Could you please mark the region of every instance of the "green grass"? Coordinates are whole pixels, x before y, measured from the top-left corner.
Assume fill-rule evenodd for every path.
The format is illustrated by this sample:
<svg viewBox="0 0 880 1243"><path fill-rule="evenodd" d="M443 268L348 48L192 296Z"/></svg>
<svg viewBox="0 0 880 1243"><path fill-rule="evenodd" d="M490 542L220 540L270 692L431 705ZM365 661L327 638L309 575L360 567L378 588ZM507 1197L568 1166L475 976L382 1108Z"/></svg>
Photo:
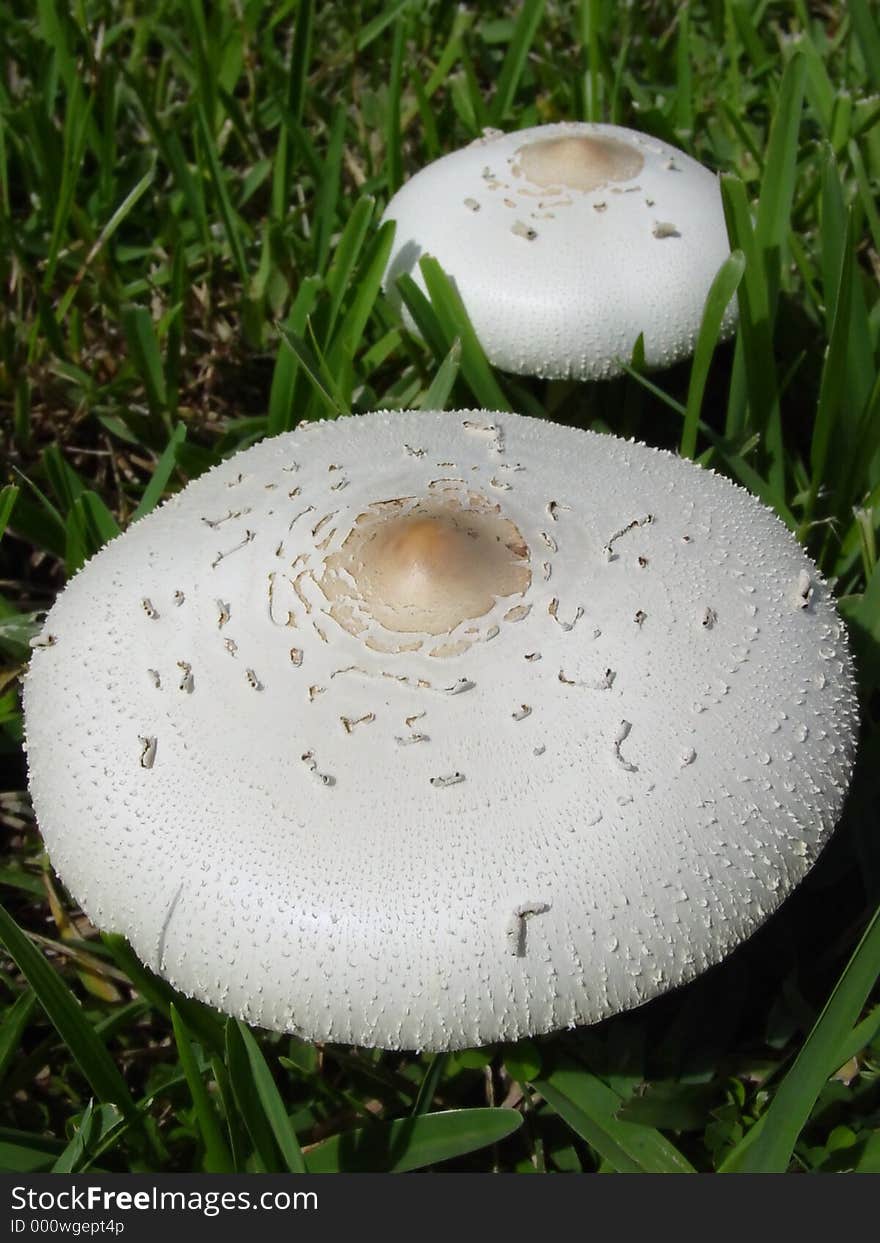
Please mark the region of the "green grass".
<svg viewBox="0 0 880 1243"><path fill-rule="evenodd" d="M880 517L880 22L868 2L825 7L753 0L622 6L608 0L468 8L411 0L339 5L188 0L0 0L0 257L4 294L0 322L0 755L11 775L0 799L6 842L0 866L0 1167L12 1170L393 1170L880 1171L880 1019L876 808L880 799L880 573L877 552ZM118 937L99 937L64 894L47 897L47 864L27 797L17 685L39 617L67 578L112 535L224 456L305 420L381 408L452 408L471 405L515 410L669 446L732 477L774 507L834 583L857 657L863 721L858 772L841 827L812 874L767 926L717 970L637 1011L575 1033L431 1058L306 1044L227 1021L150 974ZM514 128L571 117L631 124L676 144L721 173L733 255L716 277L693 361L647 377L636 346L623 379L592 386L509 377L489 366L455 290L435 260L422 261L428 298L406 280L399 291L424 339L411 336L379 288L391 234L377 225L388 196L421 165L474 139L485 124ZM735 342L718 345L721 313L736 289L742 318Z"/></svg>

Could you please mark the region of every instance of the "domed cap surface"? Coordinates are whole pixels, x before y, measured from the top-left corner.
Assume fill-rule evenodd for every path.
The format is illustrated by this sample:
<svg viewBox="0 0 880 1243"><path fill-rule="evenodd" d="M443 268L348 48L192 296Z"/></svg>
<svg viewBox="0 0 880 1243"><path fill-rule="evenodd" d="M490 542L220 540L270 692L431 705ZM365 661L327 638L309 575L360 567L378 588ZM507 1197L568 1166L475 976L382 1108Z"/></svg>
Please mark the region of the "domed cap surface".
<svg viewBox="0 0 880 1243"><path fill-rule="evenodd" d="M844 631L825 583L777 517L732 483L662 451L509 414L383 413L306 426L243 452L201 478L102 550L65 589L47 618L24 686L28 752L34 807L55 868L97 926L126 934L143 960L182 990L252 1022L314 1038L390 1047L454 1048L595 1021L690 979L750 934L807 872L839 815L853 760L856 703Z"/></svg>
<svg viewBox="0 0 880 1243"><path fill-rule="evenodd" d="M621 373L620 360L628 361L639 334L643 333L647 365L665 367L692 353L709 287L729 248L717 176L678 149L634 130L604 124L560 123L505 134L495 131L419 171L391 200L383 218L396 220L396 235L385 278L392 298L396 279L407 272L424 288L417 260L424 254L434 255L455 283L490 361L507 371L548 377L605 378ZM731 303L722 329L728 333L735 325L735 303Z"/></svg>

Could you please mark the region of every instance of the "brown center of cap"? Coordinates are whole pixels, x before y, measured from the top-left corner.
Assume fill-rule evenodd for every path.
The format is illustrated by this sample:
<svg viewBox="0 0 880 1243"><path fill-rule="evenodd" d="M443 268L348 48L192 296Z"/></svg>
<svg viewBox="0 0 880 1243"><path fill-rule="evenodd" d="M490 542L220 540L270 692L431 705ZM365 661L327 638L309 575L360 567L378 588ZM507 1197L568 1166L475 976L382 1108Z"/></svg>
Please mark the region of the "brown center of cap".
<svg viewBox="0 0 880 1243"><path fill-rule="evenodd" d="M360 632L372 620L391 632L437 636L451 633L460 623L486 615L499 599L524 593L531 581L527 549L517 527L481 495L470 493L417 499L407 498L378 503L360 515L339 550L327 558L319 586L335 607L330 612L348 628Z"/></svg>
<svg viewBox="0 0 880 1243"><path fill-rule="evenodd" d="M618 138L599 135L582 135L543 139L524 145L517 150L512 170L514 174L523 176L534 185L547 189L564 187L582 191L589 191L611 182L631 180L639 174L644 164L644 157L636 147Z"/></svg>

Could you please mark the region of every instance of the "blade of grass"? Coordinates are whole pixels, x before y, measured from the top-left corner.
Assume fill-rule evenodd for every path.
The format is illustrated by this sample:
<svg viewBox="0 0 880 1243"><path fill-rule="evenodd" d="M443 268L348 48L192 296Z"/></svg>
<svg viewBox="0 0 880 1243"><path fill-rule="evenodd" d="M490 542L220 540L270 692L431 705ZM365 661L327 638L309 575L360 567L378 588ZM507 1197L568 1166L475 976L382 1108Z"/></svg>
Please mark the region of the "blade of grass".
<svg viewBox="0 0 880 1243"><path fill-rule="evenodd" d="M691 1173L693 1168L683 1155L654 1128L618 1120L617 1113L623 1104L621 1098L598 1078L573 1064L562 1063L548 1075L536 1079L533 1085L570 1127L591 1145L619 1173Z"/></svg>
<svg viewBox="0 0 880 1243"><path fill-rule="evenodd" d="M201 179L194 177L189 167L179 134L161 121L150 100L151 91L147 81L137 77L124 68L123 77L141 108L146 126L163 161L171 171L177 187L184 199L189 218L195 222L201 245L207 249L211 246L210 224Z"/></svg>
<svg viewBox="0 0 880 1243"><path fill-rule="evenodd" d="M85 491L85 485L76 472L65 459L57 443L53 443L45 448L41 456L43 469L52 492L62 511L67 516L75 501Z"/></svg>
<svg viewBox="0 0 880 1243"><path fill-rule="evenodd" d="M72 512L81 512L83 527L88 533L94 552L119 534L121 529L115 518L99 495L94 491L86 490L75 500Z"/></svg>
<svg viewBox="0 0 880 1243"><path fill-rule="evenodd" d="M152 475L142 494L140 502L132 513L130 521L134 522L148 513L159 503L176 466L179 448L186 441L187 429L183 423L179 423L174 429L164 450L157 462Z"/></svg>
<svg viewBox="0 0 880 1243"><path fill-rule="evenodd" d="M345 105L340 104L334 113L323 168L323 172L315 204L313 224L315 242L314 249L313 267L316 272L324 272L336 221L337 206L339 197L341 165L347 118Z"/></svg>
<svg viewBox="0 0 880 1243"><path fill-rule="evenodd" d="M216 121L216 88L217 84L215 67L211 62L212 41L209 36L202 0L186 0L181 9L192 53L190 58L199 100L199 107L205 108L212 124Z"/></svg>
<svg viewBox="0 0 880 1243"><path fill-rule="evenodd" d="M857 1161L853 1169L853 1173L871 1173L876 1174L880 1173L880 1131L875 1131L868 1135Z"/></svg>
<svg viewBox="0 0 880 1243"><path fill-rule="evenodd" d="M329 297L329 312L323 340L327 343L332 338L338 314L362 250L371 222L376 201L372 197L366 196L359 199L352 210L335 250L326 278L326 286Z"/></svg>
<svg viewBox="0 0 880 1243"><path fill-rule="evenodd" d="M385 155L387 193L390 199L403 182L401 142L401 95L407 27L406 17L402 16L396 23L393 36L389 72L388 98L386 108Z"/></svg>
<svg viewBox="0 0 880 1243"><path fill-rule="evenodd" d="M196 105L196 115L204 153L206 158L209 175L217 198L218 205L226 236L242 285L247 289L249 278L249 272L245 254L243 234L245 226L233 207L221 164L215 140L204 105L199 100Z"/></svg>
<svg viewBox="0 0 880 1243"><path fill-rule="evenodd" d="M580 0L578 14L580 41L586 61L583 73L584 120L592 122L600 122L604 120L602 106L602 91L600 29L602 20L602 7L601 0Z"/></svg>
<svg viewBox="0 0 880 1243"><path fill-rule="evenodd" d="M880 1034L880 1004L876 1004L862 1021L858 1023L840 1045L834 1058L840 1068L874 1042Z"/></svg>
<svg viewBox="0 0 880 1243"><path fill-rule="evenodd" d="M260 1172L281 1173L281 1168L273 1138L273 1134L259 1099L246 1046L242 1038L238 1022L230 1018L226 1023L225 1032L226 1043L225 1062L231 1095L253 1145L253 1160Z"/></svg>
<svg viewBox="0 0 880 1243"><path fill-rule="evenodd" d="M13 466L15 472L22 481L35 495L38 503L34 504L25 493L21 493L16 502L13 529L17 535L58 557L63 559L66 537L65 521L56 508L34 482L26 475Z"/></svg>
<svg viewBox="0 0 880 1243"><path fill-rule="evenodd" d="M722 194L732 246L742 251L745 258L745 269L738 291L740 315L739 337L741 341L752 426L761 433L769 467L769 481L775 495L784 503L784 461L781 432L777 378L772 336L770 298L761 249L751 222L745 187L738 178L726 174L721 180Z"/></svg>
<svg viewBox="0 0 880 1243"><path fill-rule="evenodd" d="M0 936L9 954L31 986L47 1016L63 1041L99 1100L118 1105L126 1117L136 1115L136 1106L120 1073L106 1048L92 1028L79 1003L62 979L27 938L4 908L0 905Z"/></svg>
<svg viewBox="0 0 880 1243"><path fill-rule="evenodd" d="M169 422L177 416L181 375L184 362L183 350L184 332L184 310L186 295L187 265L185 248L175 226L170 242L172 249L171 279L169 290L170 311L165 330L165 345L164 376Z"/></svg>
<svg viewBox="0 0 880 1243"><path fill-rule="evenodd" d="M58 11L55 0L37 0L35 7L40 34L47 47L53 50L60 65L62 76L68 81L73 60L68 43L66 13L63 17Z"/></svg>
<svg viewBox="0 0 880 1243"><path fill-rule="evenodd" d="M261 1050L249 1028L241 1020L236 1020L236 1028L249 1065L251 1079L257 1098L271 1129L288 1171L292 1173L306 1173L306 1165L294 1130L277 1087Z"/></svg>
<svg viewBox="0 0 880 1243"><path fill-rule="evenodd" d="M409 73L408 80L410 90L416 97L418 114L421 124L421 131L420 136L426 162L433 162L444 154L443 148L437 127L437 119L428 99L424 86L418 71ZM401 121L401 130L405 126L405 116Z"/></svg>
<svg viewBox="0 0 880 1243"><path fill-rule="evenodd" d="M680 456L691 458L695 457L698 429L704 392L712 359L719 337L725 313L740 284L745 266L745 258L741 251L735 250L724 262L714 278L706 299L692 362L684 421L680 445Z"/></svg>
<svg viewBox="0 0 880 1243"><path fill-rule="evenodd" d="M92 263L152 184L155 177L156 166L154 161L148 170L138 181L112 213L93 244L70 285L60 300L56 314L56 318L59 324L63 322L85 276Z"/></svg>
<svg viewBox="0 0 880 1243"><path fill-rule="evenodd" d="M268 414L268 433L273 436L290 429L297 420L294 408L294 400L296 381L299 370L299 362L296 354L286 342L282 333L271 384ZM284 327L297 338L301 339L323 283L319 277L307 277L301 283Z"/></svg>
<svg viewBox="0 0 880 1243"><path fill-rule="evenodd" d="M73 1136L62 1153L57 1158L52 1166L52 1172L56 1174L70 1174L80 1172L93 1158L93 1153L99 1144L106 1146L106 1141L113 1131L121 1128L124 1123L123 1116L115 1105L111 1104L96 1105L90 1100L82 1114Z"/></svg>
<svg viewBox="0 0 880 1243"><path fill-rule="evenodd" d="M821 486L826 479L826 470L833 437L838 440L837 451L846 459L847 455L846 434L841 425L845 419L845 410L849 394L847 382L847 356L849 351L852 302L853 247L854 243L851 215L846 232L846 240L841 253L834 298L834 316L822 371L819 398L810 449L811 480L805 504L801 536L805 536L814 514Z"/></svg>
<svg viewBox="0 0 880 1243"><path fill-rule="evenodd" d="M489 111L484 99L482 86L474 67L465 42L461 46L459 60L461 67L461 74L454 76L451 81L454 106L458 105L459 114L471 132L475 135L479 133L489 125Z"/></svg>
<svg viewBox="0 0 880 1243"><path fill-rule="evenodd" d="M85 99L82 84L77 77L67 99L63 138L63 153L61 174L55 198L55 209L52 229L44 271L42 286L47 293L51 290L74 200L76 185L82 169L93 103L91 98Z"/></svg>
<svg viewBox="0 0 880 1243"><path fill-rule="evenodd" d="M865 0L849 0L847 10L856 36L860 44L867 72L874 90L880 90L880 32L869 7Z"/></svg>
<svg viewBox="0 0 880 1243"><path fill-rule="evenodd" d="M154 418L161 418L166 411L167 395L160 347L149 310L145 307L130 305L121 310L121 321L130 356L137 372L143 382L148 405Z"/></svg>
<svg viewBox="0 0 880 1243"><path fill-rule="evenodd" d="M187 1080L205 1150L205 1170L210 1173L232 1173L234 1169L232 1158L223 1136L200 1070L187 1028L173 1002L170 1008L172 1025L181 1065Z"/></svg>
<svg viewBox="0 0 880 1243"><path fill-rule="evenodd" d="M772 342L784 247L790 228L791 207L796 179L797 145L804 90L805 60L802 52L795 51L785 69L767 147L759 163L762 171L761 194L753 231L744 189L740 192L729 177L722 177L722 190L732 247L742 248L746 256L745 279L740 290L741 327L737 339L729 397L725 433L729 439L745 431L746 397L754 425L761 430L769 460L771 486L780 503L784 500L784 473L778 388ZM741 6L735 6L735 13L740 14ZM740 138L746 138L744 126Z"/></svg>
<svg viewBox="0 0 880 1243"><path fill-rule="evenodd" d="M450 34L438 59L426 82L420 82L424 103L429 102L438 89L446 84L453 66L460 55L462 38L475 19L476 14L459 6L455 9ZM422 109L422 101L417 98L417 102L404 111L402 122L402 130L406 130L420 113Z"/></svg>
<svg viewBox="0 0 880 1243"><path fill-rule="evenodd" d="M314 19L314 0L300 0L297 9L288 85L287 105L290 114L297 123L301 123L308 90L308 72L311 55L312 35Z"/></svg>
<svg viewBox="0 0 880 1243"><path fill-rule="evenodd" d="M391 0L382 11L361 28L356 37L354 45L357 52L361 52L372 43L401 12L410 4L412 0Z"/></svg>
<svg viewBox="0 0 880 1243"><path fill-rule="evenodd" d="M781 1173L787 1170L797 1140L807 1121L822 1088L838 1067L835 1056L853 1027L877 978L877 970L880 959L880 908L878 908L793 1064L775 1093L763 1116L722 1163L721 1172L759 1173Z"/></svg>
<svg viewBox="0 0 880 1243"><path fill-rule="evenodd" d="M32 438L31 402L32 396L32 387L26 375L20 375L15 385L13 403L13 434L15 441L20 448L26 449L30 446Z"/></svg>
<svg viewBox="0 0 880 1243"><path fill-rule="evenodd" d="M4 1127L0 1131L0 1168L5 1173L32 1173L50 1170L54 1160L64 1149L63 1141L37 1134L33 1134Z"/></svg>
<svg viewBox="0 0 880 1243"><path fill-rule="evenodd" d="M427 1114L430 1110L437 1087L442 1077L448 1061L448 1054L442 1052L433 1055L422 1079L417 1096L411 1111L411 1116L415 1117Z"/></svg>
<svg viewBox="0 0 880 1243"><path fill-rule="evenodd" d="M20 613L0 597L0 650L14 661L26 664L31 654L30 641L38 635L42 627L43 612ZM15 876L19 877L18 887L23 888L30 882L24 878L29 875L17 869L0 869L0 879L5 883L14 883L9 878ZM0 671L0 689L5 689L17 675L17 670L6 669ZM7 696L3 696L4 708Z"/></svg>
<svg viewBox="0 0 880 1243"><path fill-rule="evenodd" d="M694 111L693 107L692 54L690 35L690 18L689 7L685 4L679 9L678 22L678 36L676 46L676 89L674 99L675 130L686 137L693 133Z"/></svg>
<svg viewBox="0 0 880 1243"><path fill-rule="evenodd" d="M10 866L8 867L0 867L0 884L13 888L23 893L42 898L45 892L42 880L37 876L25 871L21 867ZM5 617L2 624L6 624Z"/></svg>
<svg viewBox="0 0 880 1243"><path fill-rule="evenodd" d="M369 377L375 369L379 367L393 354L401 347L402 335L399 329L395 327L390 329L363 354L361 361L365 377Z"/></svg>
<svg viewBox="0 0 880 1243"><path fill-rule="evenodd" d="M325 373L338 378L333 389L345 410L351 407L353 384L353 360L362 343L367 323L378 296L394 237L395 223L387 220L378 231L369 245L354 283L356 292L335 337L328 350Z"/></svg>
<svg viewBox="0 0 880 1243"><path fill-rule="evenodd" d="M880 250L880 212L877 205L876 193L872 183L872 179L867 170L858 145L855 140L851 140L846 147L852 167L856 175L859 193L859 200L868 222L872 240L875 250Z"/></svg>
<svg viewBox="0 0 880 1243"><path fill-rule="evenodd" d="M447 340L445 353L457 338L461 343L461 372L482 407L489 410L510 410L509 402L496 380L455 286L434 257L424 255L419 265L435 313Z"/></svg>
<svg viewBox="0 0 880 1243"><path fill-rule="evenodd" d="M836 93L835 87L829 75L826 63L807 27L795 38L794 45L806 63L805 95L808 106L817 119L826 138L830 136Z"/></svg>
<svg viewBox="0 0 880 1243"><path fill-rule="evenodd" d="M37 1003L37 997L33 989L29 988L20 994L12 1005L6 1010L0 1023L0 1084L3 1080L14 1056L19 1053L23 1037Z"/></svg>
<svg viewBox="0 0 880 1243"><path fill-rule="evenodd" d="M524 1086L540 1076L542 1068L542 1058L540 1050L533 1040L526 1038L505 1046L503 1060L504 1067L509 1077Z"/></svg>
<svg viewBox="0 0 880 1243"><path fill-rule="evenodd" d="M1 540L14 510L19 494L19 488L15 485L10 484L3 486L0 490L0 538Z"/></svg>
<svg viewBox="0 0 880 1243"><path fill-rule="evenodd" d="M840 610L849 627L859 673L859 689L863 700L867 701L876 686L880 684L880 561L875 566L862 595L844 597L839 602Z"/></svg>
<svg viewBox="0 0 880 1243"><path fill-rule="evenodd" d="M419 402L419 408L424 410L441 411L445 410L459 371L461 356L461 342L457 337L446 356L438 369L430 385Z"/></svg>
<svg viewBox="0 0 880 1243"><path fill-rule="evenodd" d="M395 285L403 304L411 317L417 333L433 353L436 363L440 364L446 355L450 346L446 343L443 331L431 302L409 274L405 273L396 278Z"/></svg>
<svg viewBox="0 0 880 1243"><path fill-rule="evenodd" d="M403 1172L437 1164L505 1139L522 1125L522 1116L515 1110L504 1108L475 1108L443 1112L379 1123L337 1135L310 1149L306 1154L306 1166L309 1173L343 1172Z"/></svg>
<svg viewBox="0 0 880 1243"><path fill-rule="evenodd" d="M820 235L821 245L821 276L824 295L826 332L829 339L833 328L843 260L843 253L849 237L846 205L843 188L833 156L828 152L823 169L821 193ZM848 411L853 415L864 409L877 375L869 320L861 283L855 279L852 283L852 305L849 338L850 342L847 359Z"/></svg>
<svg viewBox="0 0 880 1243"><path fill-rule="evenodd" d="M512 37L506 52L490 109L490 122L493 127L500 127L507 118L526 64L528 55L544 12L544 0L532 0L522 5L515 23Z"/></svg>
<svg viewBox="0 0 880 1243"><path fill-rule="evenodd" d="M765 170L756 214L755 239L761 252L768 295L768 304L771 323L775 315L785 242L790 228L791 211L797 175L798 139L803 101L806 66L803 55L796 50L786 64L773 115L765 158Z"/></svg>
<svg viewBox="0 0 880 1243"><path fill-rule="evenodd" d="M69 578L80 569L86 561L120 533L119 525L98 494L89 490L77 497L68 515L66 527L66 550L65 559L66 571Z"/></svg>
<svg viewBox="0 0 880 1243"><path fill-rule="evenodd" d="M632 366L630 362L622 358L617 358L619 363L627 375L633 379L642 387L683 419L686 413L686 407L652 381L637 368Z"/></svg>
<svg viewBox="0 0 880 1243"><path fill-rule="evenodd" d="M850 569L851 563L857 559L861 560L865 579L869 582L878 563L878 537L880 525L880 485L874 495L875 507L855 507L853 521L846 536L842 542L841 551L837 564L838 577L844 577Z"/></svg>
<svg viewBox="0 0 880 1243"><path fill-rule="evenodd" d="M226 1125L229 1142L229 1149L234 1171L240 1173L246 1170L243 1154L246 1149L246 1137L241 1117L237 1111L227 1066L220 1056L211 1057L211 1067Z"/></svg>
<svg viewBox="0 0 880 1243"><path fill-rule="evenodd" d="M331 417L336 417L350 412L337 390L334 382L327 372L326 366L317 356L309 344L301 337L283 325L279 325L279 332L283 340L294 356L311 383L314 389L328 409Z"/></svg>

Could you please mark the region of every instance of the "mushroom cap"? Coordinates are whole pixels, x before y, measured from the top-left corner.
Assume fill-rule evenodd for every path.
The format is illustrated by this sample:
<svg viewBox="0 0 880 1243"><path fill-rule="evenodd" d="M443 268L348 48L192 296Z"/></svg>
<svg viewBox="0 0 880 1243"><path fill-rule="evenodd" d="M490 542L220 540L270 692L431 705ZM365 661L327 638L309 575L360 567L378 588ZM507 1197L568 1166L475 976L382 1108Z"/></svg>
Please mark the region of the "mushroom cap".
<svg viewBox="0 0 880 1243"><path fill-rule="evenodd" d="M386 291L399 304L394 282L406 272L424 289L418 262L423 253L435 256L455 283L490 362L509 372L553 378L599 379L620 374L640 333L644 334L645 361L652 369L668 366L692 353L711 281L730 252L717 176L677 148L631 129L606 124L557 123L504 134L497 130L420 170L391 199L383 218L396 220L395 239L385 275ZM736 324L736 305L731 301L721 330L728 335ZM404 309L407 325L416 327Z"/></svg>
<svg viewBox="0 0 880 1243"><path fill-rule="evenodd" d="M755 930L814 863L840 812L855 753L856 699L846 637L829 589L787 528L745 490L668 452L511 414L384 412L305 426L236 454L110 543L67 585L49 614L25 681L26 732L33 804L55 869L97 926L125 934L142 960L186 993L264 1027L361 1045L431 1049L460 1047L594 1022L691 979Z"/></svg>

